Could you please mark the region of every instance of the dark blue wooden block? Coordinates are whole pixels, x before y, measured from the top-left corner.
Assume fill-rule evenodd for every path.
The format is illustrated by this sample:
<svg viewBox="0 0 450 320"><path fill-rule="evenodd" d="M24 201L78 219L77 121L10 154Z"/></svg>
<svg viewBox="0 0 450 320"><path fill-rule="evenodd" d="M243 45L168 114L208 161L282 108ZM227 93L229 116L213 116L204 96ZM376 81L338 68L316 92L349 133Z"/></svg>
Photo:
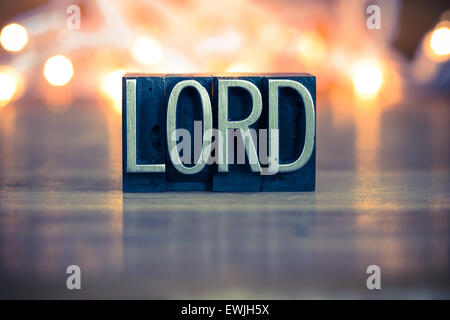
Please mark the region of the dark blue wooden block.
<svg viewBox="0 0 450 320"><path fill-rule="evenodd" d="M123 102L122 125L123 153L123 192L163 192L166 188L165 172L129 172L128 163L128 154L130 150L127 144L127 135L131 132L132 128L128 128L127 117L131 114L131 110L128 110L127 98L132 98L133 90L127 92L127 81L135 82L136 145L136 164L138 167L142 165L152 165L165 164L165 155L166 143L164 111L165 109L165 81L163 75L148 76L130 75L123 77ZM134 86L131 82L129 85Z"/></svg>
<svg viewBox="0 0 450 320"><path fill-rule="evenodd" d="M236 164L236 153L237 139L235 139L234 148L234 164L229 164L229 171L226 173L219 173L216 165L213 177L213 191L228 192L256 192L261 191L261 187L262 181L260 173L252 173L250 167L247 156L245 154L246 164ZM232 121L243 120L249 116L252 108L252 99L250 95L245 89L239 88L229 88L228 93L228 120ZM218 79L236 79L249 81L257 87L263 97L263 76L259 75L225 74L221 75L214 75L214 97L213 110L214 118L217 121L218 114ZM250 127L256 130L263 128L262 117L260 117L258 121ZM214 125L217 129L218 125L217 122ZM263 113L265 107L263 104Z"/></svg>
<svg viewBox="0 0 450 320"><path fill-rule="evenodd" d="M305 116L304 103L300 95L293 88L280 88L278 101L279 105L279 154L280 164L291 163L299 158L304 145L305 137ZM262 191L315 191L315 185L316 157L315 138L314 139L314 150L308 162L303 167L296 171L287 173L278 173L275 175L264 175L262 178ZM316 111L316 81L315 77L308 74L270 74L263 80L266 93L269 79L284 79L293 80L299 82L310 92L314 105L314 111ZM264 119L268 118L268 107L264 111Z"/></svg>
<svg viewBox="0 0 450 320"><path fill-rule="evenodd" d="M176 117L176 129L184 128L191 134L191 164L185 164L186 167L191 167L197 162L195 148L194 121L201 121L203 124L203 116L201 100L198 91L193 87L186 87L181 92L178 98ZM210 191L212 188L212 176L213 170L212 165L206 165L200 173L192 174L185 174L181 173L176 169L171 161L168 148L166 154L166 191ZM175 85L184 80L195 80L205 88L208 93L210 101L212 101L213 87L213 79L211 75L207 74L190 74L186 75L166 75L166 112L169 97ZM201 130L197 132L201 135L197 140L200 143L196 146L201 148L203 131Z"/></svg>

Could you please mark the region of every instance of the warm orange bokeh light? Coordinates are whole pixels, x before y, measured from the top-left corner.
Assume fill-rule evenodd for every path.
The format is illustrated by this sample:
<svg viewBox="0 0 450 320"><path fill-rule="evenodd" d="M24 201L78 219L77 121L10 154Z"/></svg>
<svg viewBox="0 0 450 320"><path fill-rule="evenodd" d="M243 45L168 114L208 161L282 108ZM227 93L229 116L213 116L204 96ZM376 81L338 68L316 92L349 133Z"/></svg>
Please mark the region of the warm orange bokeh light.
<svg viewBox="0 0 450 320"><path fill-rule="evenodd" d="M2 45L7 51L16 52L22 50L28 42L28 34L26 29L22 25L15 23L13 23L6 26L2 29L0 37L0 41Z"/></svg>
<svg viewBox="0 0 450 320"><path fill-rule="evenodd" d="M424 52L426 57L433 62L440 63L447 61L450 57L450 23L447 21L443 21L436 25L436 27L431 31L427 33L422 42L422 48Z"/></svg>
<svg viewBox="0 0 450 320"><path fill-rule="evenodd" d="M365 61L356 64L353 71L353 83L354 91L360 98L367 99L371 99L377 96L383 82L383 78L382 73L379 67L376 63L369 61Z"/></svg>
<svg viewBox="0 0 450 320"><path fill-rule="evenodd" d="M157 63L161 61L163 57L163 49L159 42L151 37L146 36L138 38L134 43L131 50L132 54L136 61L145 65L152 65Z"/></svg>
<svg viewBox="0 0 450 320"><path fill-rule="evenodd" d="M16 90L16 83L13 77L10 75L6 73L0 73L0 103L9 101L13 96Z"/></svg>
<svg viewBox="0 0 450 320"><path fill-rule="evenodd" d="M18 98L23 94L25 85L24 80L22 74L13 68L8 66L0 66L0 107L4 106L9 103L9 102Z"/></svg>
<svg viewBox="0 0 450 320"><path fill-rule="evenodd" d="M298 54L298 58L300 62L306 65L316 65L320 63L325 59L326 51L326 44L323 38L319 33L314 31L310 31L305 33L301 35L297 42L296 47Z"/></svg>
<svg viewBox="0 0 450 320"><path fill-rule="evenodd" d="M244 73L253 71L251 67L248 64L240 62L237 62L233 63L226 68L226 72L242 72Z"/></svg>
<svg viewBox="0 0 450 320"><path fill-rule="evenodd" d="M450 29L446 27L441 27L436 29L435 29L432 34L430 40L430 46L434 53L440 56L448 56L450 53Z"/></svg>
<svg viewBox="0 0 450 320"><path fill-rule="evenodd" d="M63 86L67 84L71 79L73 75L73 67L71 62L68 58L61 55L57 55L48 59L45 64L44 69L44 75L47 80L51 85L56 86Z"/></svg>
<svg viewBox="0 0 450 320"><path fill-rule="evenodd" d="M103 77L101 81L101 89L104 94L112 101L114 109L119 113L121 113L122 86L122 78L126 71L120 69L111 72Z"/></svg>

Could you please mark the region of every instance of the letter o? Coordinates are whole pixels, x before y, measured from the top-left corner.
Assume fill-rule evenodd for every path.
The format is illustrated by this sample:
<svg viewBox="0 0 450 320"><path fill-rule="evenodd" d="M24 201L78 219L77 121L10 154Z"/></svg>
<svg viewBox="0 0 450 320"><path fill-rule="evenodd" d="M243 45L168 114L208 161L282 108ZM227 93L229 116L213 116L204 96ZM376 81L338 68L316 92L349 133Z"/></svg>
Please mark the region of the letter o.
<svg viewBox="0 0 450 320"><path fill-rule="evenodd" d="M180 172L184 174L195 174L203 170L206 164L203 160L203 154L205 151L205 145L209 145L212 139L211 135L203 134L202 149L199 159L195 165L191 167L187 167L183 165L179 157L176 142L176 137L172 139L173 135L176 134L176 114L179 95L184 88L189 87L195 88L200 95L203 115L203 133L211 132L212 128L212 113L211 102L207 90L198 82L194 80L184 80L176 84L172 90L168 101L166 122L167 126L167 139L168 151L174 167ZM177 152L172 152L173 149Z"/></svg>

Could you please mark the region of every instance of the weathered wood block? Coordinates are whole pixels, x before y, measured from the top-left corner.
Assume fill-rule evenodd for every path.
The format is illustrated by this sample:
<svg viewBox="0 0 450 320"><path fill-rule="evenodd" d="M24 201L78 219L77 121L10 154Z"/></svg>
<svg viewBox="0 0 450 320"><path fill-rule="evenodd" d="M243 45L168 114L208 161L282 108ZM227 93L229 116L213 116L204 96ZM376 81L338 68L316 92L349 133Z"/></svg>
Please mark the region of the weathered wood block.
<svg viewBox="0 0 450 320"><path fill-rule="evenodd" d="M122 122L123 162L123 192L162 192L166 190L166 181L164 169L165 165L166 136L165 131L165 121L164 117L165 113L165 80L163 75L142 76L130 74L123 78L123 99Z"/></svg>

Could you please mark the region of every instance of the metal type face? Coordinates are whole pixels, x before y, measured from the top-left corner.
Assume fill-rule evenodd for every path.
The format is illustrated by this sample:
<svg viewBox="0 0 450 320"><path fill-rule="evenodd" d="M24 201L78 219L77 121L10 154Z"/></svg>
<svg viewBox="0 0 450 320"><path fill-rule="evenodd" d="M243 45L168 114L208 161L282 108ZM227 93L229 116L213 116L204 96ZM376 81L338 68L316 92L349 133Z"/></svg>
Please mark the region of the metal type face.
<svg viewBox="0 0 450 320"><path fill-rule="evenodd" d="M296 171L304 166L310 158L314 149L315 133L315 116L314 103L309 92L301 83L291 80L269 79L269 128L268 132L269 136L268 140L269 148L269 153L272 149L272 143L278 143L278 145L274 148L279 151L279 141L272 138L273 132L277 132L279 128L279 88L284 87L288 87L294 89L299 93L303 100L305 108L305 115L306 119L305 124L305 140L303 150L300 157L295 161L289 164L275 164L279 172L291 172ZM269 157L270 160L274 159L274 161L278 160L278 155L274 155L273 157ZM273 164L270 165L272 168Z"/></svg>
<svg viewBox="0 0 450 320"><path fill-rule="evenodd" d="M127 110L126 115L127 131L126 129L127 149L127 173L159 173L165 171L165 164L137 164L137 150L136 145L137 141L136 136L137 136L137 132L136 93L136 79L126 79L126 106Z"/></svg>
<svg viewBox="0 0 450 320"><path fill-rule="evenodd" d="M249 126L255 123L259 119L262 112L262 97L257 87L253 84L244 80L228 80L220 79L218 82L218 115L219 131L223 136L225 141L222 145L223 150L222 155L222 160L218 167L218 172L228 172L228 156L229 138L228 129L237 129L241 131L241 135L244 141L245 150L250 160L251 172L261 172L261 169L259 161L251 161L258 158L256 147L249 131ZM252 106L250 115L246 119L235 121L230 121L228 118L228 89L231 87L239 87L244 89L252 96Z"/></svg>
<svg viewBox="0 0 450 320"><path fill-rule="evenodd" d="M206 164L203 160L203 154L207 152L211 143L212 117L212 108L208 93L204 87L198 82L194 80L185 80L180 82L175 86L170 94L167 109L167 141L170 157L174 166L180 173L187 174L195 174L203 170ZM203 115L203 132L204 132L202 144L202 150L199 158L196 164L192 167L188 167L183 164L180 159L177 147L176 122L176 114L179 95L183 89L190 86L194 87L200 95Z"/></svg>
<svg viewBox="0 0 450 320"><path fill-rule="evenodd" d="M305 74L224 75L195 75L171 75L171 85L167 84L166 75L125 75L123 136L124 146L124 192L158 192L166 190L190 190L195 185L198 190L231 191L246 191L245 185L252 185L250 191L315 191L315 134L316 128L315 77ZM158 134L148 141L148 131L156 127ZM242 176L252 173L263 178L259 180L247 176L241 181ZM194 143L194 162L190 161L192 140ZM157 85L157 90L149 93L148 87ZM233 160L236 152L238 171ZM163 134L159 135L159 128L163 128ZM188 145L185 149L181 148L182 143ZM210 185L214 177L214 188ZM186 183L178 187L175 183ZM190 126L191 120L195 126Z"/></svg>

